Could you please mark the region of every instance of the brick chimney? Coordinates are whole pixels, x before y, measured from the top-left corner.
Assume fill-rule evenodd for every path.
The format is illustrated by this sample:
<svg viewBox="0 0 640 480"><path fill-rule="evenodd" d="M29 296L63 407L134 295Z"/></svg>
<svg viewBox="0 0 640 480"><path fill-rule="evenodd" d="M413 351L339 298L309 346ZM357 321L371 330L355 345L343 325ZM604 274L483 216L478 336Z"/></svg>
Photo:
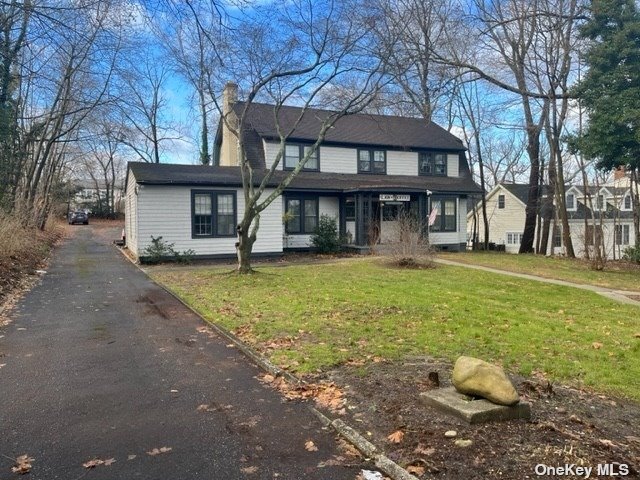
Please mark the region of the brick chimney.
<svg viewBox="0 0 640 480"><path fill-rule="evenodd" d="M231 130L237 128L238 120L236 115L233 110L233 106L237 102L238 86L236 83L230 81L226 83L223 93L222 115L225 120L221 119L222 125L222 142L220 154L219 165L224 166L235 166L239 165L238 158L238 138Z"/></svg>
<svg viewBox="0 0 640 480"><path fill-rule="evenodd" d="M624 166L618 166L614 171L614 181L619 180L625 178L626 173L625 168Z"/></svg>

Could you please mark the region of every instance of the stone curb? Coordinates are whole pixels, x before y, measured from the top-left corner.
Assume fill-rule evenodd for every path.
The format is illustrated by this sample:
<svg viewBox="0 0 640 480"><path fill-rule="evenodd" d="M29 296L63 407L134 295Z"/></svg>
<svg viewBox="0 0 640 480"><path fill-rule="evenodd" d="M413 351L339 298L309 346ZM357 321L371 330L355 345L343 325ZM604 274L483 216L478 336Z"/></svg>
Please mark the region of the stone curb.
<svg viewBox="0 0 640 480"><path fill-rule="evenodd" d="M323 426L331 428L338 434L360 451L367 458L373 460L376 467L393 480L419 480L390 459L362 435L340 419L332 420L313 406L307 404L307 408L317 417ZM209 326L221 336L230 342L239 350L253 361L259 367L274 376L281 377L294 384L303 384L304 382L290 373L281 369L247 345L231 332L219 325L206 321L201 315L169 289L152 279L142 267L125 254L120 248L116 247L126 259L147 276L150 281L169 294L201 319L203 323Z"/></svg>

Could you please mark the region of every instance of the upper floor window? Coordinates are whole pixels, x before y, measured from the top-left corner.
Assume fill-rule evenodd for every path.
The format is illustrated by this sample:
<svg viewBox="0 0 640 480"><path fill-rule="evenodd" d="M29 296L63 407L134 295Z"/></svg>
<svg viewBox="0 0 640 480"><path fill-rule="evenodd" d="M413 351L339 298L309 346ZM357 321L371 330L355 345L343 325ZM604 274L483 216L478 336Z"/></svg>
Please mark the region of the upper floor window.
<svg viewBox="0 0 640 480"><path fill-rule="evenodd" d="M386 151L382 150L358 150L358 173L386 174Z"/></svg>
<svg viewBox="0 0 640 480"><path fill-rule="evenodd" d="M287 234L313 234L318 225L319 210L318 207L318 197L287 197L285 201L286 221L285 230Z"/></svg>
<svg viewBox="0 0 640 480"><path fill-rule="evenodd" d="M312 147L308 145L288 144L285 145L284 158L284 169L291 170L295 168L305 157L311 151ZM318 149L316 149L310 156L303 168L304 170L319 171L319 160Z"/></svg>
<svg viewBox="0 0 640 480"><path fill-rule="evenodd" d="M192 237L222 237L235 236L236 232L236 197L235 192L227 191L192 191Z"/></svg>
<svg viewBox="0 0 640 480"><path fill-rule="evenodd" d="M456 199L436 198L431 198L432 209L436 209L436 215L434 223L431 227L431 231L436 232L456 232Z"/></svg>
<svg viewBox="0 0 640 480"><path fill-rule="evenodd" d="M501 194L502 195L498 195L498 208L500 209L504 209L505 207L505 195Z"/></svg>
<svg viewBox="0 0 640 480"><path fill-rule="evenodd" d="M604 195L600 194L597 195L596 208L599 210L604 210L605 208L605 199Z"/></svg>
<svg viewBox="0 0 640 480"><path fill-rule="evenodd" d="M419 174L424 175L432 175L447 176L447 157L445 153L427 152L419 152Z"/></svg>
<svg viewBox="0 0 640 480"><path fill-rule="evenodd" d="M576 208L575 203L575 195L570 193L569 192L566 196L566 208L569 210L573 210Z"/></svg>
<svg viewBox="0 0 640 480"><path fill-rule="evenodd" d="M632 206L632 200L630 195L626 195L624 198L623 203L623 209L626 210L631 210Z"/></svg>

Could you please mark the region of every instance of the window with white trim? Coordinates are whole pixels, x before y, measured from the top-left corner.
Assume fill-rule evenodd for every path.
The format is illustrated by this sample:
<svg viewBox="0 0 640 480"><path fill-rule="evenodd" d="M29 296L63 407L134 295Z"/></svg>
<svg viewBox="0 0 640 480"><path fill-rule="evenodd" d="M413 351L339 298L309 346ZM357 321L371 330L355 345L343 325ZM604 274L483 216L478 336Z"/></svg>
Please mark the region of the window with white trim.
<svg viewBox="0 0 640 480"><path fill-rule="evenodd" d="M520 245L522 241L523 235L523 233L519 232L507 232L506 235L506 244L509 245Z"/></svg>
<svg viewBox="0 0 640 480"><path fill-rule="evenodd" d="M629 245L630 235L630 225L615 225L615 239L616 245Z"/></svg>
<svg viewBox="0 0 640 480"><path fill-rule="evenodd" d="M505 195L501 194L502 195L498 195L498 209L504 209L505 207Z"/></svg>
<svg viewBox="0 0 640 480"><path fill-rule="evenodd" d="M623 203L623 209L626 210L631 210L632 208L632 199L630 195L626 195L624 198Z"/></svg>
<svg viewBox="0 0 640 480"><path fill-rule="evenodd" d="M575 210L576 208L575 199L575 195L572 193L567 193L566 196L566 206L567 210Z"/></svg>

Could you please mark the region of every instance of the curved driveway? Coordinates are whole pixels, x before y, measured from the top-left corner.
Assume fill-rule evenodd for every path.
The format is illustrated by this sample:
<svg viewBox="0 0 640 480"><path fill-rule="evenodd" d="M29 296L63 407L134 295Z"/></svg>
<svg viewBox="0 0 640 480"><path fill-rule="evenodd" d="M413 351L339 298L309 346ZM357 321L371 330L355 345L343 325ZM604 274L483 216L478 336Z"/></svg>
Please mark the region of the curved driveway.
<svg viewBox="0 0 640 480"><path fill-rule="evenodd" d="M355 479L361 465L343 465L333 435L324 429L303 405L284 402L280 395L257 381L258 368L220 338L202 331L202 321L123 258L108 242L120 231L99 226L75 227L73 237L58 248L41 283L24 297L12 314L11 323L0 329L0 423L0 479L18 478L10 471L16 457L25 453L33 458L30 480L123 479L193 479L222 480L245 479ZM88 470L81 465L92 459L116 461ZM312 439L319 451L306 451L305 442Z"/></svg>

